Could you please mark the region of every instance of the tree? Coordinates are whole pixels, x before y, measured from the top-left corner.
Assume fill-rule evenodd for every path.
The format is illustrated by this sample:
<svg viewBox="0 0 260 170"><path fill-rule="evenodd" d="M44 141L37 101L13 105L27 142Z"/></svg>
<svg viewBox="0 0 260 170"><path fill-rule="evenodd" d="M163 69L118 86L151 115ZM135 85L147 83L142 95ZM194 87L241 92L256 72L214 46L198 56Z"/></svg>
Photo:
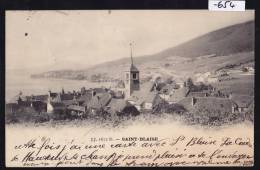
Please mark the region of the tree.
<svg viewBox="0 0 260 170"><path fill-rule="evenodd" d="M248 72L248 69L245 67L243 67L242 70L244 72Z"/></svg>
<svg viewBox="0 0 260 170"><path fill-rule="evenodd" d="M176 113L180 114L185 112L186 110L182 105L178 104L169 104L165 102L161 102L163 103L160 103L155 106L154 105L153 112L154 113Z"/></svg>
<svg viewBox="0 0 260 170"><path fill-rule="evenodd" d="M155 78L155 83L160 83L162 80L163 79L159 76Z"/></svg>
<svg viewBox="0 0 260 170"><path fill-rule="evenodd" d="M125 84L124 81L121 80L117 83L116 87L121 88L125 88Z"/></svg>
<svg viewBox="0 0 260 170"><path fill-rule="evenodd" d="M173 77L168 77L165 82L167 84L171 84L175 83L173 79Z"/></svg>
<svg viewBox="0 0 260 170"><path fill-rule="evenodd" d="M84 87L81 88L81 93L82 95L86 94L86 88Z"/></svg>

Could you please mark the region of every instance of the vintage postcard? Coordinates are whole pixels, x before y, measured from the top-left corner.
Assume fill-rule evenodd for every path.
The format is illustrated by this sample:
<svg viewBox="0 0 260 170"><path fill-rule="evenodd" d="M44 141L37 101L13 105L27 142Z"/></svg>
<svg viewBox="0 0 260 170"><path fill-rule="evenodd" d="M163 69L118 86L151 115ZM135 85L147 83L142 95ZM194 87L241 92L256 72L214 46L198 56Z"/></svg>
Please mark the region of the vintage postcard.
<svg viewBox="0 0 260 170"><path fill-rule="evenodd" d="M23 11L6 11L6 101L5 105L6 137L6 167L91 167L132 166L136 167L201 166L254 166L254 101L255 55L254 50L255 32L254 9L241 12L214 12L206 10L70 10Z"/></svg>

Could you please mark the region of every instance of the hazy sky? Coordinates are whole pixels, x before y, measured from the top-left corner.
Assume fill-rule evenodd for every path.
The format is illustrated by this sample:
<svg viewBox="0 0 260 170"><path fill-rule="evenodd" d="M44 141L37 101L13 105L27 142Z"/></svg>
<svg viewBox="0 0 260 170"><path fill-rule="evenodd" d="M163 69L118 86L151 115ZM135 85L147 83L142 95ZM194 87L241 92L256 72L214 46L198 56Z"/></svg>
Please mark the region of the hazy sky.
<svg viewBox="0 0 260 170"><path fill-rule="evenodd" d="M6 16L6 69L41 68L54 69L67 68L74 69L81 68L107 61L118 59L124 57L129 57L129 43L134 41L134 56L138 56L155 53L184 42L203 34L226 26L251 20L254 20L254 11L240 12L210 12L207 10L195 10L191 11L175 10L157 10L153 11L149 10L145 10L141 11L137 10L131 11L120 10L116 11L99 11L94 10L90 11L7 11Z"/></svg>

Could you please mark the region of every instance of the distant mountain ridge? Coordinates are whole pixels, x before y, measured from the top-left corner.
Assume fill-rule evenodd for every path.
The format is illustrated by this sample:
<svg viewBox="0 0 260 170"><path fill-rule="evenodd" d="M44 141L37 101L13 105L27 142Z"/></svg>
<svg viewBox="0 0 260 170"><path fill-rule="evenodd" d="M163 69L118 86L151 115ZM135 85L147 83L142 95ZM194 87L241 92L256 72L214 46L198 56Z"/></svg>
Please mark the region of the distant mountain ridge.
<svg viewBox="0 0 260 170"><path fill-rule="evenodd" d="M254 21L250 21L248 22L234 25L217 30L206 34L182 44L172 48L170 48L155 55L162 57L166 57L172 55L187 57L191 58L205 55L216 54L217 56L226 55L242 52L250 51L254 50L254 32L251 30L254 30Z"/></svg>
<svg viewBox="0 0 260 170"><path fill-rule="evenodd" d="M203 56L216 56L214 57L223 56L229 56L234 54L243 53L254 51L254 21L249 21L247 22L238 24L223 28L206 34L179 45L162 51L158 53L152 55L148 55L134 58L134 63L138 67L147 72L151 68L160 68L164 67L166 63L175 64L179 61L186 60L191 60L198 59ZM82 70L65 70L52 71L46 72L41 74L33 75L33 77L42 78L54 78L77 79L91 79L91 76L100 77L104 77L109 80L109 77L120 78L123 71L128 67L130 62L130 58L124 58L117 60L108 62L96 65L92 67ZM243 55L238 58L246 60L247 55ZM250 53L250 60L252 60L252 56ZM205 58L205 60L210 60L210 58ZM236 64L233 60L231 64ZM234 57L231 58L234 60Z"/></svg>

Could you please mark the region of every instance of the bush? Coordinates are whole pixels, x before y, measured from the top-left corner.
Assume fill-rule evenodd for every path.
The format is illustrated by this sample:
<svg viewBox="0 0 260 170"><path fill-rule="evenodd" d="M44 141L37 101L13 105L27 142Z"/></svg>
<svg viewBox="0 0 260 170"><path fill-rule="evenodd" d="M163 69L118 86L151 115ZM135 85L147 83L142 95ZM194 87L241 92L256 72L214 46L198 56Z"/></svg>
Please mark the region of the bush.
<svg viewBox="0 0 260 170"><path fill-rule="evenodd" d="M196 112L198 113L184 113L183 116L182 120L186 123L189 124L197 124L211 126L220 126L226 124L233 124L243 122L245 119L245 114L243 113L223 113L225 114L219 113L200 112Z"/></svg>
<svg viewBox="0 0 260 170"><path fill-rule="evenodd" d="M182 105L178 104L169 104L165 102L161 103L160 103L156 105L153 109L152 113L174 113L181 114L185 112L186 110Z"/></svg>
<svg viewBox="0 0 260 170"><path fill-rule="evenodd" d="M10 114L6 114L6 123L26 123L30 122L35 123L39 123L49 121L50 119L49 115L46 113L41 113L37 112L33 109L29 107L24 107L22 108L21 108L15 113Z"/></svg>

